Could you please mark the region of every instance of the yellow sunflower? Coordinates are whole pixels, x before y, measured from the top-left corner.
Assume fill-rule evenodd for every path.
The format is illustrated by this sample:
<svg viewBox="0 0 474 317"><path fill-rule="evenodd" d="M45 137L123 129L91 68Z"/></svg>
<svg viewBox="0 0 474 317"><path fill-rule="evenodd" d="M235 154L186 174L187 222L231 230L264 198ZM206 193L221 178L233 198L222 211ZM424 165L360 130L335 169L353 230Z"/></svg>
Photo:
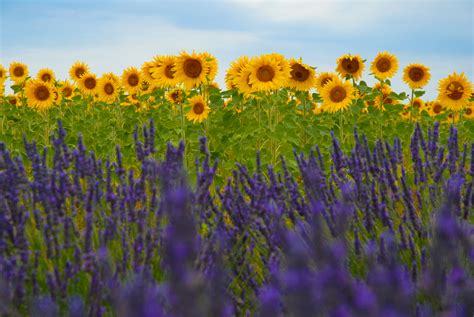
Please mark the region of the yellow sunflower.
<svg viewBox="0 0 474 317"><path fill-rule="evenodd" d="M338 75L336 73L328 72L322 72L324 73L320 73L318 77L317 75L315 82L315 86L319 93L320 91L321 93L322 88L329 82L334 79L338 79Z"/></svg>
<svg viewBox="0 0 474 317"><path fill-rule="evenodd" d="M120 86L119 86L118 82L117 82L106 75L103 75L98 81L97 91L98 93L98 99L101 101L108 103L112 103L116 101L119 95L119 90Z"/></svg>
<svg viewBox="0 0 474 317"><path fill-rule="evenodd" d="M5 68L0 63L0 83L2 83L6 80L7 76L7 72Z"/></svg>
<svg viewBox="0 0 474 317"><path fill-rule="evenodd" d="M210 111L210 109L206 102L204 100L203 96L199 95L189 99L189 105L191 106L191 110L186 114L186 118L190 121L197 122L201 123L203 120L207 118Z"/></svg>
<svg viewBox="0 0 474 317"><path fill-rule="evenodd" d="M31 80L26 83L25 89L25 93L29 106L38 110L45 110L51 107L57 97L54 93L54 87L49 83L38 80Z"/></svg>
<svg viewBox="0 0 474 317"><path fill-rule="evenodd" d="M393 77L393 75L397 72L398 68L398 61L395 55L393 55L387 52L381 52L377 54L377 55L371 65L371 71L378 79L382 80Z"/></svg>
<svg viewBox="0 0 474 317"><path fill-rule="evenodd" d="M150 82L143 78L140 80L139 89L139 93L142 95L148 94L152 92L154 88L154 87Z"/></svg>
<svg viewBox="0 0 474 317"><path fill-rule="evenodd" d="M22 82L27 78L28 74L28 68L25 64L17 62L14 62L10 64L9 71L10 79L17 84L21 83Z"/></svg>
<svg viewBox="0 0 474 317"><path fill-rule="evenodd" d="M464 118L466 118L472 120L474 119L474 102L472 102L465 108L464 113Z"/></svg>
<svg viewBox="0 0 474 317"><path fill-rule="evenodd" d="M85 95L94 96L97 92L97 87L98 81L95 74L89 73L84 73L80 78L77 83L79 87L79 88Z"/></svg>
<svg viewBox="0 0 474 317"><path fill-rule="evenodd" d="M176 57L171 55L156 55L153 61L153 65L150 69L151 75L155 84L159 87L163 88L168 87L172 87L176 86L179 82L175 75L175 69L174 71L176 61Z"/></svg>
<svg viewBox="0 0 474 317"><path fill-rule="evenodd" d="M69 71L70 78L75 81L78 82L84 74L88 73L89 72L89 68L87 64L83 62L77 61L71 67Z"/></svg>
<svg viewBox="0 0 474 317"><path fill-rule="evenodd" d="M11 94L6 97L9 104L13 106L21 106L20 99L17 95Z"/></svg>
<svg viewBox="0 0 474 317"><path fill-rule="evenodd" d="M315 102L313 102L313 108L312 112L316 115L318 115L324 113L324 109L323 109L322 105Z"/></svg>
<svg viewBox="0 0 474 317"><path fill-rule="evenodd" d="M237 74L233 81L235 83L236 87L240 93L249 98L251 94L256 91L254 87L250 82L250 75L252 71L252 69L249 63L241 72Z"/></svg>
<svg viewBox="0 0 474 317"><path fill-rule="evenodd" d="M179 82L183 83L186 89L191 89L200 85L206 81L206 77L209 72L209 64L206 60L203 54L199 54L194 52L190 54L184 51L179 54L176 60L174 69L176 78Z"/></svg>
<svg viewBox="0 0 474 317"><path fill-rule="evenodd" d="M179 89L175 89L170 91L166 94L166 100L173 104L179 104L183 102L184 98L184 94L183 90Z"/></svg>
<svg viewBox="0 0 474 317"><path fill-rule="evenodd" d="M137 68L133 67L126 68L123 72L121 79L122 86L131 94L137 93L139 91L140 85L141 75Z"/></svg>
<svg viewBox="0 0 474 317"><path fill-rule="evenodd" d="M387 85L382 85L378 82L374 84L373 89L376 90L380 91L383 95L378 95L374 98L374 102L373 106L374 106L380 109L385 110L384 105L388 104L391 105L395 105L399 104L399 101L391 98L390 95L392 91L391 87Z"/></svg>
<svg viewBox="0 0 474 317"><path fill-rule="evenodd" d="M290 76L289 69L279 57L272 54L262 55L251 60L249 65L250 69L249 84L257 91L265 91L276 90L286 85Z"/></svg>
<svg viewBox="0 0 474 317"><path fill-rule="evenodd" d="M115 74L112 72L107 72L109 73L105 73L101 76L105 78L106 77L111 80L115 82L120 88L120 77Z"/></svg>
<svg viewBox="0 0 474 317"><path fill-rule="evenodd" d="M147 61L143 63L141 67L141 72L143 79L144 79L148 82L152 82L153 80L152 74L151 71L153 66L154 68L154 62L152 61Z"/></svg>
<svg viewBox="0 0 474 317"><path fill-rule="evenodd" d="M288 82L288 86L297 90L302 91L308 91L315 86L316 79L315 72L314 68L306 64L302 63L301 57L299 60L291 59L289 63L290 71L290 77Z"/></svg>
<svg viewBox="0 0 474 317"><path fill-rule="evenodd" d="M240 75L240 74L243 70L249 63L249 58L246 56L240 56L239 58L235 60L231 63L229 68L226 73L225 78L226 86L228 90L237 88L236 80Z"/></svg>
<svg viewBox="0 0 474 317"><path fill-rule="evenodd" d="M43 68L38 71L36 78L44 82L54 83L55 79L55 76L54 71L48 68Z"/></svg>
<svg viewBox="0 0 474 317"><path fill-rule="evenodd" d="M436 116L443 113L445 111L445 107L437 100L431 103L431 106L429 110L429 115L432 116Z"/></svg>
<svg viewBox="0 0 474 317"><path fill-rule="evenodd" d="M454 111L459 111L465 106L469 103L470 96L472 89L472 85L467 78L464 73L458 75L455 71L454 73L443 79L439 81L439 85L438 89L439 93L438 97L439 101L445 105L447 109Z"/></svg>
<svg viewBox="0 0 474 317"><path fill-rule="evenodd" d="M201 53L201 54L205 62L206 62L208 66L206 74L206 81L212 83L215 79L218 69L218 62L215 56L207 52L206 52Z"/></svg>
<svg viewBox="0 0 474 317"><path fill-rule="evenodd" d="M424 109L425 105L424 101L420 98L415 98L411 104L412 104L413 108L420 112Z"/></svg>
<svg viewBox="0 0 474 317"><path fill-rule="evenodd" d="M66 80L59 82L59 92L64 99L69 100L74 96L74 90L75 88L73 84Z"/></svg>
<svg viewBox="0 0 474 317"><path fill-rule="evenodd" d="M409 64L404 70L403 81L408 84L411 89L415 89L424 87L428 82L430 80L431 76L429 68L421 64Z"/></svg>
<svg viewBox="0 0 474 317"><path fill-rule="evenodd" d="M330 81L322 88L321 95L323 99L323 107L326 111L331 112L335 112L342 111L348 108L352 101L354 97L353 86L349 81L343 81L338 78Z"/></svg>
<svg viewBox="0 0 474 317"><path fill-rule="evenodd" d="M0 97L3 97L4 95L5 86L4 81L0 81Z"/></svg>
<svg viewBox="0 0 474 317"><path fill-rule="evenodd" d="M364 69L364 63L362 59L359 55L353 55L347 54L342 56L337 59L337 67L336 71L343 77L350 76L357 80L362 77L362 73Z"/></svg>

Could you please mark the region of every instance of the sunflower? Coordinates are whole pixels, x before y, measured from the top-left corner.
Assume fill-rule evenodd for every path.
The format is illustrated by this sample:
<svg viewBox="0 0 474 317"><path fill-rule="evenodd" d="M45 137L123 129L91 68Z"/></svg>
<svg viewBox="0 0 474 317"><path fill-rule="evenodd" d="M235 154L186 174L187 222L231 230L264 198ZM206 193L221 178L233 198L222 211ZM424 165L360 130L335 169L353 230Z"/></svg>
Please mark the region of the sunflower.
<svg viewBox="0 0 474 317"><path fill-rule="evenodd" d="M252 71L252 70L249 63L234 79L233 82L235 83L236 87L240 93L247 97L251 97L250 96L255 90L254 86L250 83L250 75Z"/></svg>
<svg viewBox="0 0 474 317"><path fill-rule="evenodd" d="M18 106L22 105L20 103L20 99L17 95L11 94L6 97L9 104L13 106Z"/></svg>
<svg viewBox="0 0 474 317"><path fill-rule="evenodd" d="M176 61L176 57L171 55L155 55L153 62L153 66L149 69L154 83L159 87L163 88L168 87L172 87L176 86L179 82L175 75L175 69L174 71Z"/></svg>
<svg viewBox="0 0 474 317"><path fill-rule="evenodd" d="M428 110L430 116L436 116L443 113L445 109L445 108L438 100L431 102L431 106L429 110L429 112Z"/></svg>
<svg viewBox="0 0 474 317"><path fill-rule="evenodd" d="M15 84L19 84L25 80L27 78L28 74L28 68L25 64L17 62L14 62L10 64L9 71L10 78Z"/></svg>
<svg viewBox="0 0 474 317"><path fill-rule="evenodd" d="M288 86L297 90L302 91L307 91L315 86L316 79L315 72L314 68L303 63L302 62L301 57L299 60L291 59L289 63L290 71L290 77L288 82Z"/></svg>
<svg viewBox="0 0 474 317"><path fill-rule="evenodd" d="M179 89L176 89L172 90L167 93L165 98L171 103L174 104L179 104L183 102L184 98L184 94L183 90Z"/></svg>
<svg viewBox="0 0 474 317"><path fill-rule="evenodd" d="M349 81L343 81L338 78L336 78L324 86L321 92L321 95L323 99L323 108L329 112L335 112L342 111L349 107L354 97L354 89L352 85Z"/></svg>
<svg viewBox="0 0 474 317"><path fill-rule="evenodd" d="M194 52L190 54L184 51L177 57L174 68L175 74L174 74L179 82L183 83L186 89L191 89L200 85L205 82L209 72L209 64L206 59L202 54L198 54Z"/></svg>
<svg viewBox="0 0 474 317"><path fill-rule="evenodd" d="M364 63L362 59L359 55L352 55L348 54L344 55L337 59L337 67L336 71L343 77L350 76L357 80L362 77L362 73L364 69Z"/></svg>
<svg viewBox="0 0 474 317"><path fill-rule="evenodd" d="M246 56L240 56L239 58L235 60L231 63L229 68L226 73L225 78L226 86L228 90L237 88L236 80L240 75L244 68L246 68L249 63L249 58Z"/></svg>
<svg viewBox="0 0 474 317"><path fill-rule="evenodd" d="M108 103L112 103L117 100L119 93L119 88L120 88L119 84L108 76L107 75L103 75L98 81L97 89L98 95L98 99L101 101Z"/></svg>
<svg viewBox="0 0 474 317"><path fill-rule="evenodd" d="M104 78L106 77L111 80L115 82L120 88L120 79L117 75L112 72L107 72L109 73L105 73L101 76Z"/></svg>
<svg viewBox="0 0 474 317"><path fill-rule="evenodd" d="M62 96L63 99L70 100L74 95L74 90L75 88L73 84L66 80L59 82L59 92Z"/></svg>
<svg viewBox="0 0 474 317"><path fill-rule="evenodd" d="M316 115L318 115L324 113L324 111L323 107L319 104L315 102L313 102L313 108L312 112Z"/></svg>
<svg viewBox="0 0 474 317"><path fill-rule="evenodd" d="M464 113L464 118L466 118L472 120L474 119L474 102L472 102L465 108Z"/></svg>
<svg viewBox="0 0 474 317"><path fill-rule="evenodd" d="M142 95L148 94L152 92L155 87L150 82L143 78L140 80L139 89L139 93Z"/></svg>
<svg viewBox="0 0 474 317"><path fill-rule="evenodd" d="M7 76L7 72L5 68L0 63L0 83L2 83L6 80Z"/></svg>
<svg viewBox="0 0 474 317"><path fill-rule="evenodd" d="M398 61L395 55L393 55L387 52L381 52L377 54L377 55L371 65L371 71L378 79L383 80L391 77L397 72L398 68Z"/></svg>
<svg viewBox="0 0 474 317"><path fill-rule="evenodd" d="M155 65L153 61L147 61L143 63L141 67L141 72L143 79L144 79L148 82L152 82L154 80L152 76L151 70Z"/></svg>
<svg viewBox="0 0 474 317"><path fill-rule="evenodd" d="M420 98L415 98L411 104L416 110L420 112L424 109L425 105L424 101Z"/></svg>
<svg viewBox="0 0 474 317"><path fill-rule="evenodd" d="M207 52L200 53L207 64L208 66L206 73L206 81L212 83L215 79L218 69L218 62L216 58L211 54Z"/></svg>
<svg viewBox="0 0 474 317"><path fill-rule="evenodd" d="M454 111L458 111L460 110L469 103L470 96L472 89L472 85L466 77L464 73L458 75L455 71L454 73L443 79L439 81L439 85L438 89L439 93L438 97L439 101L443 103L447 109Z"/></svg>
<svg viewBox="0 0 474 317"><path fill-rule="evenodd" d="M207 118L210 111L210 109L206 102L204 100L203 96L199 95L189 99L189 105L191 106L191 110L186 114L186 118L190 121L197 122L201 123L203 120Z"/></svg>
<svg viewBox="0 0 474 317"><path fill-rule="evenodd" d="M3 97L4 95L5 86L4 81L0 81L0 97Z"/></svg>
<svg viewBox="0 0 474 317"><path fill-rule="evenodd" d="M84 74L88 73L89 72L89 68L87 64L83 62L77 61L71 67L69 71L70 78L75 81L78 82Z"/></svg>
<svg viewBox="0 0 474 317"><path fill-rule="evenodd" d="M373 106L374 106L380 109L385 110L384 105L388 104L391 105L395 105L399 104L399 101L391 98L389 94L393 91L389 85L384 85L382 86L380 82L376 82L373 87L373 90L377 90L381 92L383 94L375 96Z"/></svg>
<svg viewBox="0 0 474 317"><path fill-rule="evenodd" d="M289 69L283 60L278 55L272 54L262 55L251 60L249 66L251 71L249 78L249 82L256 91L265 91L276 90L286 85L290 76Z"/></svg>
<svg viewBox="0 0 474 317"><path fill-rule="evenodd" d="M25 90L25 94L28 101L29 106L39 110L45 110L51 107L57 97L54 93L54 87L49 83L41 81L42 80L31 80L26 83Z"/></svg>
<svg viewBox="0 0 474 317"><path fill-rule="evenodd" d="M97 86L98 82L95 74L89 73L87 73L82 75L78 82L77 81L80 90L86 95L94 96L97 92Z"/></svg>
<svg viewBox="0 0 474 317"><path fill-rule="evenodd" d="M421 64L409 64L404 70L403 81L408 84L411 89L422 88L427 84L431 77L430 73L429 68Z"/></svg>
<svg viewBox="0 0 474 317"><path fill-rule="evenodd" d="M44 82L54 83L55 79L55 76L54 71L48 68L43 68L38 71L36 78Z"/></svg>
<svg viewBox="0 0 474 317"><path fill-rule="evenodd" d="M140 87L141 74L136 67L129 67L123 71L123 73L121 77L121 83L124 88L130 93L128 94L134 94L138 92Z"/></svg>
<svg viewBox="0 0 474 317"><path fill-rule="evenodd" d="M338 75L336 73L328 72L322 72L324 73L320 73L318 77L317 75L315 82L315 86L319 93L320 91L321 93L322 88L330 81L338 78Z"/></svg>

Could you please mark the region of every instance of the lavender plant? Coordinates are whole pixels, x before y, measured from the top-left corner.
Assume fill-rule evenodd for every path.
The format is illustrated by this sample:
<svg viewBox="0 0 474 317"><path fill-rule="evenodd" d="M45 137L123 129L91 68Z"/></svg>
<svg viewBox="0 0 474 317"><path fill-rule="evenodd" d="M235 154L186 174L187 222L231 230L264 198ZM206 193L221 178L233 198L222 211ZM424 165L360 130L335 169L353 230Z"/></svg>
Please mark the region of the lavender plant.
<svg viewBox="0 0 474 317"><path fill-rule="evenodd" d="M65 140L66 133L61 124L51 139L52 148L38 148L35 142L24 141L28 161L12 156L5 144L0 143L0 314L11 316L31 315L68 316L379 316L435 315L470 316L474 313L474 266L473 209L474 143L459 145L456 129L452 127L446 144L440 141L440 128L437 123L425 134L416 126L408 149L396 138L392 143L379 139L372 149L366 137L354 130L354 148L345 154L337 138L332 136L331 161L325 162L317 145L308 155L294 153L299 174L290 173L287 160L281 158L281 170L262 166L258 152L255 171L239 163L221 188L215 185L218 162L213 163L204 137L200 141L201 156L196 158L196 171L192 173L183 167L184 145L160 147L155 144L155 129L152 119L149 125L135 131L134 136L138 169L124 166L121 148L117 147L115 160L100 161L84 144L81 137L75 147L68 146Z"/></svg>

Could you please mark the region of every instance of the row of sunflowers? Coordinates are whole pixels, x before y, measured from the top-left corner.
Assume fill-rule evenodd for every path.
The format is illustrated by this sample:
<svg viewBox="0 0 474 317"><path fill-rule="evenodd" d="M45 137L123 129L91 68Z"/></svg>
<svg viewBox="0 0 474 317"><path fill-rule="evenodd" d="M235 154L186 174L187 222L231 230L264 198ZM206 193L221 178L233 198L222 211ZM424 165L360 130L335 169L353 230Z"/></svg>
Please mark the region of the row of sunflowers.
<svg viewBox="0 0 474 317"><path fill-rule="evenodd" d="M295 100L298 105L306 98L314 113L343 111L360 99L364 100L364 112L368 112L370 106L383 110L388 105L405 104L404 110L399 114L406 119L413 118L411 113L425 111L433 117L448 111L450 116L454 121L456 112L468 119L474 117L473 105L471 100L472 84L463 73L454 73L439 81L437 100L425 101L420 98L424 93L421 89L426 86L431 78L430 69L422 64L409 64L403 70L403 79L411 91L411 96L404 94L397 94L392 91L390 80L399 69L399 63L396 56L387 52L380 52L371 63L369 73L379 81L371 88L361 79L367 62L358 55L346 55L338 57L336 71L316 73L315 68L306 64L300 59L287 59L282 54L274 53L253 57L241 56L232 62L225 75L226 91L237 91L244 101L273 94L284 89L288 89L288 101ZM7 77L14 83L12 87L15 93L4 97L8 103L19 106L24 104L38 110L45 110L55 105L81 99L88 101L108 104L135 105L140 111L161 104L155 97L157 91L161 91L169 102L176 105L184 103L189 107L186 118L199 123L207 118L211 109L208 92L210 87L220 89L215 80L218 69L218 61L214 56L206 52L200 53L183 51L177 56L158 55L143 64L141 68L129 67L119 76L113 73L106 73L99 77L83 62L75 62L69 70L70 80L58 80L53 70L46 68L40 69L35 77L30 76L27 64L12 62L7 70L0 64L0 90L3 97ZM239 101L240 107L236 107L237 113L243 109L242 101ZM232 98L228 97L224 105L232 104ZM307 97L302 98L302 91Z"/></svg>

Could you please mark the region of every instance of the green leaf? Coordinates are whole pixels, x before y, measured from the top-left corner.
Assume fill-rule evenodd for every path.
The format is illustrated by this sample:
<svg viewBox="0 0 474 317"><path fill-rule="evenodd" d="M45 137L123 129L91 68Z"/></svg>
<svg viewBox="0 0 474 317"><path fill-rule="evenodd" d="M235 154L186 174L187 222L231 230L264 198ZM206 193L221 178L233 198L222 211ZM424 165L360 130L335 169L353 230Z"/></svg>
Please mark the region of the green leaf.
<svg viewBox="0 0 474 317"><path fill-rule="evenodd" d="M424 95L425 93L426 92L421 90L419 91L414 91L414 95L417 97L420 97Z"/></svg>

